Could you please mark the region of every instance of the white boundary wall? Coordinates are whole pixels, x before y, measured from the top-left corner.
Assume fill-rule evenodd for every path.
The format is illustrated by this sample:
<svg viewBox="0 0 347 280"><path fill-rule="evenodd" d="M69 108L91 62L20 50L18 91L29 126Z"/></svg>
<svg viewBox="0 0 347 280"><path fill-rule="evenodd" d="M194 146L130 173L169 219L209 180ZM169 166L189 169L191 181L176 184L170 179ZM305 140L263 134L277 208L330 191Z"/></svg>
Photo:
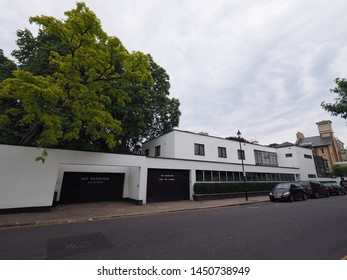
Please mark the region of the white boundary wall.
<svg viewBox="0 0 347 280"><path fill-rule="evenodd" d="M64 172L98 172L125 173L123 193L123 197L146 203L147 179L148 168L169 169L181 169L190 171L190 198L192 199L194 185L196 181L196 170L237 171L242 172L242 166L239 162L220 162L200 157L199 160L192 158L181 159L177 158L150 157L104 153L77 151L53 149L48 149L48 156L45 163L35 162L35 158L42 154L42 149L20 146L0 145L0 209L32 207L46 207L52 205L54 195L56 191L59 199ZM282 149L279 157L287 163L287 167L275 167L257 166L246 161L245 172L293 173L297 179L308 180L307 174L315 173L313 160L298 160L305 153L310 151L295 147L291 149ZM171 139L166 139L165 143L157 141L164 146L178 145ZM285 160L285 154L292 149L294 155L292 161ZM248 145L246 152L250 156L253 151L248 149L255 145ZM194 138L192 142L186 141L185 147L189 146L191 150ZM211 150L216 151L218 143L213 148L210 142ZM174 150L166 154L171 156L175 154Z"/></svg>
<svg viewBox="0 0 347 280"><path fill-rule="evenodd" d="M45 163L35 162L35 158L41 154L42 150L37 148L6 145L0 145L0 209L31 207L40 207L51 206L53 201L54 193L57 190L59 198L63 176L64 171L87 172L102 172L125 173L123 197L138 200L144 200L146 192L147 172L145 165L146 158L142 156L133 156L125 155L64 150L49 149L47 159Z"/></svg>

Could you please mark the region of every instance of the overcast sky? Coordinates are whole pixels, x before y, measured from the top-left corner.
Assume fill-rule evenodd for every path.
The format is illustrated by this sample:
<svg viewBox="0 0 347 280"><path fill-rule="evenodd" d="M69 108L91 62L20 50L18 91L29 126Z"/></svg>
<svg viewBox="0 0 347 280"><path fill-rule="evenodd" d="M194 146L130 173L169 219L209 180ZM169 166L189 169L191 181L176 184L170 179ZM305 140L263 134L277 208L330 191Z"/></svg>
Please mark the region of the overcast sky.
<svg viewBox="0 0 347 280"><path fill-rule="evenodd" d="M140 51L151 54L155 61L166 70L170 77L171 85L170 95L180 100L182 113L179 129L195 132L205 132L218 137L236 136L238 129L247 140L258 140L260 144L281 143L285 141L295 142L297 130L303 132L306 137L319 135L316 122L328 119L332 121L335 135L347 145L347 131L346 120L332 116L321 108L320 103L324 101L333 102L336 96L329 91L335 85L334 80L338 77L347 77L347 0L125 0L86 0L85 2L101 21L104 30L108 35L118 37L129 51ZM64 12L75 8L76 0L0 0L0 47L8 58L14 59L9 55L16 47L16 30L28 28L36 35L37 27L29 24L28 17L38 15L48 15L65 20Z"/></svg>

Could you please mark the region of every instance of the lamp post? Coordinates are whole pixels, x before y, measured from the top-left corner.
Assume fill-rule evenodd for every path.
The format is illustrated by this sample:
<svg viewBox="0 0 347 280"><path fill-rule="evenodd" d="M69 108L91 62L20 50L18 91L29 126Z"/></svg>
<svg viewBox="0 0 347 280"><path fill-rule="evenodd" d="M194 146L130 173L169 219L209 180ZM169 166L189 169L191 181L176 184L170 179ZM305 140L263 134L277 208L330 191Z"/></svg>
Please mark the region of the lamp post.
<svg viewBox="0 0 347 280"><path fill-rule="evenodd" d="M245 198L247 202L248 200L248 195L246 183L246 175L244 167L244 153L242 149L241 142L241 133L238 129L237 135L239 140L240 150L240 155L242 167L242 173L244 185Z"/></svg>

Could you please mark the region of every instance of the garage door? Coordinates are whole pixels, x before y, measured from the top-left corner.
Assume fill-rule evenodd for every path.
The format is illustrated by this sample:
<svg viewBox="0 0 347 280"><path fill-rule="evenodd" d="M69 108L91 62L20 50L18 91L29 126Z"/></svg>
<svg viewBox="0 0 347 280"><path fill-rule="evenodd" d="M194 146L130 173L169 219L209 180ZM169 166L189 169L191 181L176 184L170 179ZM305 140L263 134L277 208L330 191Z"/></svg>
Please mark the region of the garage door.
<svg viewBox="0 0 347 280"><path fill-rule="evenodd" d="M190 170L182 170L160 169L148 169L147 192L147 202L175 201L180 200L189 200L190 198L189 185L190 187Z"/></svg>
<svg viewBox="0 0 347 280"><path fill-rule="evenodd" d="M80 203L89 202L112 201L118 200L122 199L123 195L124 173L98 173L76 172L64 172L64 174L59 203Z"/></svg>

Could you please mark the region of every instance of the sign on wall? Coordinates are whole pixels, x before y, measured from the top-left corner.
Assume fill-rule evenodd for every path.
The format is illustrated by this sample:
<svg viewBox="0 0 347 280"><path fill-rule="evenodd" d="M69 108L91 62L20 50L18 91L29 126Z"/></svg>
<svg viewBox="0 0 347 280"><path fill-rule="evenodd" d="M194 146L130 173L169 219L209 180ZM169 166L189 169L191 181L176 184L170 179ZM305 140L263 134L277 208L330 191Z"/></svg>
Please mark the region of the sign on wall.
<svg viewBox="0 0 347 280"><path fill-rule="evenodd" d="M147 202L173 201L178 200L190 200L190 170L161 169L148 169L147 190Z"/></svg>
<svg viewBox="0 0 347 280"><path fill-rule="evenodd" d="M110 201L119 200L123 198L124 173L113 173L79 172L64 172L61 193L59 202L64 203L76 203L89 202Z"/></svg>

